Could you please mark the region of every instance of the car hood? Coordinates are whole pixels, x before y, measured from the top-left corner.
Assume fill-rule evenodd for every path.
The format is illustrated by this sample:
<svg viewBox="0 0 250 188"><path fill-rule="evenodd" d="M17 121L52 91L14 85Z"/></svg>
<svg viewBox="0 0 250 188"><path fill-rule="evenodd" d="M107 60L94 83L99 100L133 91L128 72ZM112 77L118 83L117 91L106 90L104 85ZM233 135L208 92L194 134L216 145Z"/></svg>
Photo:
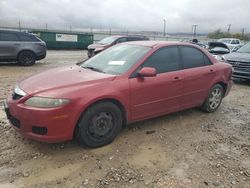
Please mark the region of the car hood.
<svg viewBox="0 0 250 188"><path fill-rule="evenodd" d="M33 94L51 90L56 89L58 89L68 87L76 85L92 84L112 80L117 76L114 75L106 74L94 71L80 67L81 66L76 66L67 67L63 67L49 70L35 75L28 78L24 80L19 83L19 87L24 91L29 94Z"/></svg>
<svg viewBox="0 0 250 188"><path fill-rule="evenodd" d="M109 45L105 45L96 43L94 44L92 44L88 46L88 49L93 49L100 48L104 48L108 46Z"/></svg>
<svg viewBox="0 0 250 188"><path fill-rule="evenodd" d="M233 61L249 62L250 62L250 53L242 53L238 52L235 52L228 54L224 56L226 60Z"/></svg>

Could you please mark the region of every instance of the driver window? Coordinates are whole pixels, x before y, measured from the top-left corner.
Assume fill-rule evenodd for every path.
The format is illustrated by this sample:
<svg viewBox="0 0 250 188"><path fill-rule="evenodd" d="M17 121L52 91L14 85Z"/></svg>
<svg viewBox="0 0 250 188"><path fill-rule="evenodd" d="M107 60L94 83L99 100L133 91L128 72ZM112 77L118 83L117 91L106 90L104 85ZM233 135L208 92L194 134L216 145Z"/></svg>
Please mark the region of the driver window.
<svg viewBox="0 0 250 188"><path fill-rule="evenodd" d="M157 73L163 73L168 72L175 71L180 69L180 59L179 52L177 47L165 47L163 48L162 48L157 51L147 59L143 65L143 67L152 67L156 69L157 71Z"/></svg>

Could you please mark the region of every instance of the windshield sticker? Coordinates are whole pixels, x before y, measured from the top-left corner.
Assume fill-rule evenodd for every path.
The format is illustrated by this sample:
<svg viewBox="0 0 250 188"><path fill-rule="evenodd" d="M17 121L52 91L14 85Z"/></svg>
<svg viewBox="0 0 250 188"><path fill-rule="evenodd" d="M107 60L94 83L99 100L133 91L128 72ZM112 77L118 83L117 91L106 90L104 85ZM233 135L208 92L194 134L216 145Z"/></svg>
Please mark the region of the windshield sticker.
<svg viewBox="0 0 250 188"><path fill-rule="evenodd" d="M110 65L124 65L126 61L111 61L107 64Z"/></svg>

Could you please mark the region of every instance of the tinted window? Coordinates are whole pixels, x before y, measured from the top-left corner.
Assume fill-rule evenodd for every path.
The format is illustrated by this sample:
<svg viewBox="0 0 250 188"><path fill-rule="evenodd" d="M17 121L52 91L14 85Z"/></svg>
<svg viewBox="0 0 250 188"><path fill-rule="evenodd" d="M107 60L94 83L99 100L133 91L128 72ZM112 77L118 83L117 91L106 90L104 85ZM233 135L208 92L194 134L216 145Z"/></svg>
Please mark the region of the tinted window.
<svg viewBox="0 0 250 188"><path fill-rule="evenodd" d="M0 33L0 40L3 41L18 41L17 35L14 33Z"/></svg>
<svg viewBox="0 0 250 188"><path fill-rule="evenodd" d="M205 65L211 65L212 63L211 62L206 55L203 55Z"/></svg>
<svg viewBox="0 0 250 188"><path fill-rule="evenodd" d="M119 39L115 42L118 43L127 42L127 38L124 37Z"/></svg>
<svg viewBox="0 0 250 188"><path fill-rule="evenodd" d="M138 41L143 40L143 38L137 37L130 37L129 36L128 41Z"/></svg>
<svg viewBox="0 0 250 188"><path fill-rule="evenodd" d="M19 34L19 39L22 41L39 41L33 36L27 35Z"/></svg>
<svg viewBox="0 0 250 188"><path fill-rule="evenodd" d="M232 44L239 44L239 40L234 40L233 39Z"/></svg>
<svg viewBox="0 0 250 188"><path fill-rule="evenodd" d="M161 73L179 70L180 66L180 59L178 49L177 47L166 47L168 48L163 48L157 51L147 59L143 65L143 67L154 67L157 71L157 73Z"/></svg>
<svg viewBox="0 0 250 188"><path fill-rule="evenodd" d="M199 67L211 64L211 63L207 57L199 50L192 47L183 47L183 46L179 48L181 48L181 52L184 65L184 69L189 68Z"/></svg>
<svg viewBox="0 0 250 188"><path fill-rule="evenodd" d="M128 37L127 40L130 41L136 41L137 39L138 38L132 37ZM138 39L138 40L139 40L140 39Z"/></svg>

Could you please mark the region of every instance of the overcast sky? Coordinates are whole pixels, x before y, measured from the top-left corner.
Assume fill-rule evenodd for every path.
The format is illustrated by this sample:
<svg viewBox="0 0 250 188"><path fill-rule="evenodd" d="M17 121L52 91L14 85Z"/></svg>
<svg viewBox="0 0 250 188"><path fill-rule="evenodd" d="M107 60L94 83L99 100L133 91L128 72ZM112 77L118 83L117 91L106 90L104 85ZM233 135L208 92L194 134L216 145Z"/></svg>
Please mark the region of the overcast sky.
<svg viewBox="0 0 250 188"><path fill-rule="evenodd" d="M200 0L0 0L0 26L18 26L19 19L23 27L34 27L45 28L46 23L50 29L68 29L71 23L72 28L85 28L89 27L100 28L114 28L128 30L141 30L162 31L163 27L163 19L166 19L166 32L191 32L191 25L198 24L197 32L210 32L220 28L226 32L228 24L232 24L231 31L238 32L244 27L248 33L250 30L250 0L208 0L204 1Z"/></svg>

